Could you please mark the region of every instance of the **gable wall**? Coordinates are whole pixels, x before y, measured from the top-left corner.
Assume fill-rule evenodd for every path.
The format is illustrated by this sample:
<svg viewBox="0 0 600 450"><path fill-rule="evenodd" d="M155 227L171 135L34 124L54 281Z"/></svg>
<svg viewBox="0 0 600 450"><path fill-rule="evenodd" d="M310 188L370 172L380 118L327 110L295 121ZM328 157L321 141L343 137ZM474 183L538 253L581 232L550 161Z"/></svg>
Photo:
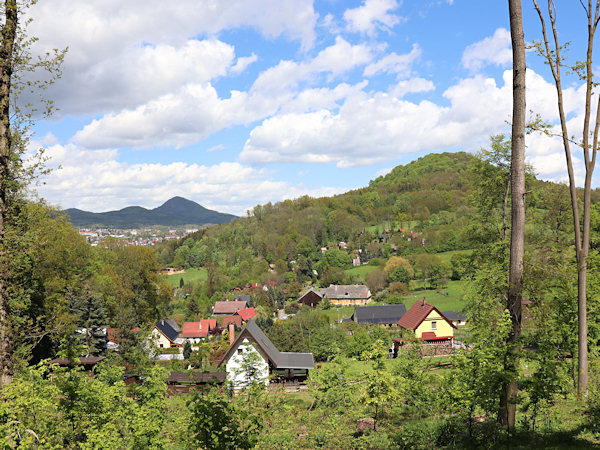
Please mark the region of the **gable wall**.
<svg viewBox="0 0 600 450"><path fill-rule="evenodd" d="M454 336L454 329L436 310L432 310L424 321L416 328L415 332L416 338L421 338L424 332L435 332L437 336L441 337L450 336ZM432 327L432 322L436 322L437 329L433 330Z"/></svg>
<svg viewBox="0 0 600 450"><path fill-rule="evenodd" d="M158 348L170 348L171 344L171 342L155 327L154 329L153 327L151 334L151 338Z"/></svg>
<svg viewBox="0 0 600 450"><path fill-rule="evenodd" d="M269 368L268 357L249 340L246 338L235 348L234 348L229 359L226 363L227 380L232 383L234 389L242 389L246 387L245 373L242 368L244 361L243 362L244 354L253 353L258 354L260 361L258 364L259 372L258 378L264 380L264 384L268 385ZM242 354L238 354L238 349L242 349Z"/></svg>

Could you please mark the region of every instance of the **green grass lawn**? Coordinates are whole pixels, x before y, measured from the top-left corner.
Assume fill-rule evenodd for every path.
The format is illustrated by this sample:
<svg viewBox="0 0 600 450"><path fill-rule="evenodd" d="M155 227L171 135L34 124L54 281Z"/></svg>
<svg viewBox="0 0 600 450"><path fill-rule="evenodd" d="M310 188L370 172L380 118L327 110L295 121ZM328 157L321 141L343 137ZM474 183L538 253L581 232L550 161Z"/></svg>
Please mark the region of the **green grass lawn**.
<svg viewBox="0 0 600 450"><path fill-rule="evenodd" d="M367 275L377 269L377 266L365 264L366 265L362 265L348 269L345 270L346 274L351 275L356 275L360 277L364 280L366 276Z"/></svg>
<svg viewBox="0 0 600 450"><path fill-rule="evenodd" d="M438 292L432 289L425 289L421 280L415 282L416 283L416 289L412 290L410 295L404 298L404 302L409 309L416 300L421 300L426 297L428 303L434 305L441 311L461 311L465 305L463 298L467 282L462 280L455 281L449 280L447 287Z"/></svg>
<svg viewBox="0 0 600 450"><path fill-rule="evenodd" d="M207 274L206 269L191 269L186 269L185 273L181 274L177 274L171 275L166 276L166 281L170 284L176 287L179 287L180 280L182 277L185 283L196 281L207 281Z"/></svg>

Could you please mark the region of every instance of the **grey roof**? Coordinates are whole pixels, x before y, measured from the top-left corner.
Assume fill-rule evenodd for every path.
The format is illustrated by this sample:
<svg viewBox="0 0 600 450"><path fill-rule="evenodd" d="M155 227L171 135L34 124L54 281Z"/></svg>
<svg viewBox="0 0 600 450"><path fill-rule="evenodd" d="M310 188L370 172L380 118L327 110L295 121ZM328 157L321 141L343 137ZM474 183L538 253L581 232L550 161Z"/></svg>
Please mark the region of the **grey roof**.
<svg viewBox="0 0 600 450"><path fill-rule="evenodd" d="M406 314L406 306L403 304L395 304L391 305L379 305L356 307L352 317L350 318L359 323L388 324L393 324L397 322Z"/></svg>
<svg viewBox="0 0 600 450"><path fill-rule="evenodd" d="M367 299L371 297L371 293L368 287L364 285L332 285L320 291L326 297L330 299Z"/></svg>
<svg viewBox="0 0 600 450"><path fill-rule="evenodd" d="M249 302L251 301L251 296L249 295L237 295L234 297L234 301L237 300L239 300Z"/></svg>
<svg viewBox="0 0 600 450"><path fill-rule="evenodd" d="M314 369L314 358L312 353L280 352L279 356L279 360L277 368L282 369Z"/></svg>
<svg viewBox="0 0 600 450"><path fill-rule="evenodd" d="M248 335L262 349L275 368L286 369L303 368L310 369L314 368L314 359L312 353L280 352L256 323L252 318L247 323L233 343L229 348L223 357L219 365L223 364L229 357L232 352L242 341Z"/></svg>
<svg viewBox="0 0 600 450"><path fill-rule="evenodd" d="M442 312L443 315L448 319L452 321L463 321L467 319L467 318L466 314L459 312L452 311L448 311L446 312Z"/></svg>
<svg viewBox="0 0 600 450"><path fill-rule="evenodd" d="M181 330L179 326L175 320L173 319L165 319L165 323L166 321L173 329L179 333L181 332Z"/></svg>
<svg viewBox="0 0 600 450"><path fill-rule="evenodd" d="M254 320L249 320L244 330L240 333L240 338L245 330L250 333L250 334L254 339L256 343L260 346L267 355L274 365L278 365L277 364L279 357L279 351L266 335L260 327L256 323Z"/></svg>
<svg viewBox="0 0 600 450"><path fill-rule="evenodd" d="M179 332L174 329L171 325L168 320L161 320L155 324L155 327L159 329L171 342L173 342L178 338L179 334Z"/></svg>

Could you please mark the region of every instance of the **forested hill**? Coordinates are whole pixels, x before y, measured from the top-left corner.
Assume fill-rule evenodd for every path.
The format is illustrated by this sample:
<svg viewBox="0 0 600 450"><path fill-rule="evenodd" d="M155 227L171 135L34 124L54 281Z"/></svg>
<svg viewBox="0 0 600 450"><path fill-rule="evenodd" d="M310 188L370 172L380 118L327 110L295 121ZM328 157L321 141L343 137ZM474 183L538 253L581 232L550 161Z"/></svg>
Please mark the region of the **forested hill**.
<svg viewBox="0 0 600 450"><path fill-rule="evenodd" d="M470 153L450 153L430 154L403 166L398 166L388 174L371 182L369 186L332 197L314 198L306 196L273 204L269 203L254 207L249 217L239 219L231 223L200 232L191 238L186 248L179 252L185 255L177 259L176 263L197 267L209 262L230 267L257 258L270 263L295 260L300 253L308 256L315 249L335 245L341 241L347 242L351 248L362 248L374 240L384 227L402 227L419 233L427 242L426 251L440 251L465 248L469 245L461 235L465 230L466 221L473 209L470 203L469 195L472 189L472 169L481 161ZM423 252L422 239L390 243L369 246L372 256L385 254L390 246L415 246L414 251ZM177 243L158 249L162 264L174 263Z"/></svg>
<svg viewBox="0 0 600 450"><path fill-rule="evenodd" d="M98 226L120 228L132 228L156 225L170 226L220 224L229 222L237 216L207 209L195 202L179 197L173 197L162 205L151 210L137 206L126 207L120 210L101 213L93 213L73 208L66 210L74 227L87 227Z"/></svg>

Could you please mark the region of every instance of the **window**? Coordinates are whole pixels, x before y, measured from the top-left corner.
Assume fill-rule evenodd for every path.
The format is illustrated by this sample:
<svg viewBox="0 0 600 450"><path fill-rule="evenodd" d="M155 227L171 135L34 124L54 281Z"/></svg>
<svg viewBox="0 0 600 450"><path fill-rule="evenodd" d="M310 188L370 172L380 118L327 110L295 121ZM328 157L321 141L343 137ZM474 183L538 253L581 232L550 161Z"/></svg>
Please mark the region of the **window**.
<svg viewBox="0 0 600 450"><path fill-rule="evenodd" d="M436 321L432 321L431 323L432 327L432 330L437 330L437 323Z"/></svg>
<svg viewBox="0 0 600 450"><path fill-rule="evenodd" d="M241 355L242 353L243 355L243 349L239 348L238 347L237 353Z"/></svg>

